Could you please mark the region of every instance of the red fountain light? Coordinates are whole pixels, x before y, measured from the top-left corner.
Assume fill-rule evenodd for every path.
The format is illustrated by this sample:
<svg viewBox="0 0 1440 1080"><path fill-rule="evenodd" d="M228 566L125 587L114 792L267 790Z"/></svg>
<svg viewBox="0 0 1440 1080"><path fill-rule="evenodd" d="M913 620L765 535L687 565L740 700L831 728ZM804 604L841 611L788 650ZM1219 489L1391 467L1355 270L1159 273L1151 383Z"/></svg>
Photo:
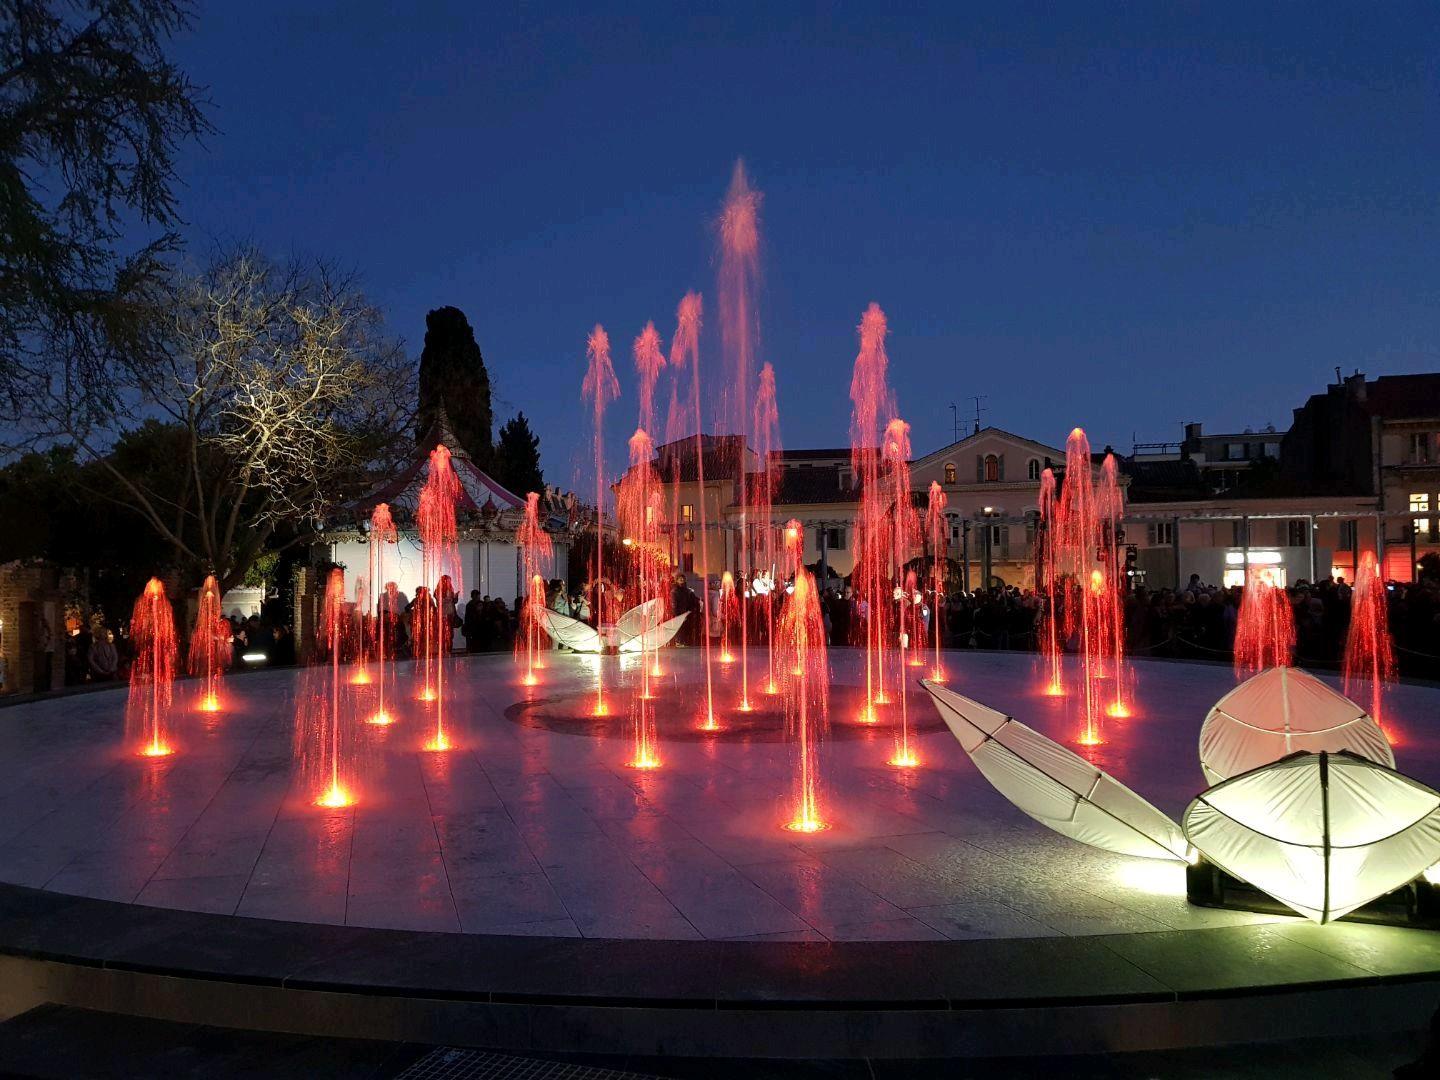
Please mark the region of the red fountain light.
<svg viewBox="0 0 1440 1080"><path fill-rule="evenodd" d="M948 522L945 513L948 497L939 483L933 480L928 491L926 522L929 534L932 565L932 590L931 619L933 630L934 659L930 676L932 682L943 683L947 680L941 658L942 625L942 605L945 583L945 571L947 564Z"/></svg>
<svg viewBox="0 0 1440 1080"><path fill-rule="evenodd" d="M357 577L354 590L353 633L355 645L355 657L349 680L351 686L369 686L372 682L369 660L369 651L370 641L368 612L370 604L370 598L367 578Z"/></svg>
<svg viewBox="0 0 1440 1080"><path fill-rule="evenodd" d="M462 490L447 448L442 444L431 451L427 479L420 493L417 520L422 548L422 575L430 594L424 598L422 625L425 677L422 699L434 703L435 725L426 750L440 752L453 748L445 723L445 686L446 658L450 652L453 629L450 619L461 584L456 513Z"/></svg>
<svg viewBox="0 0 1440 1080"><path fill-rule="evenodd" d="M889 497L889 504L885 509L884 518L889 527L885 530L889 541L883 583L893 585L892 595L898 608L895 621L897 644L895 668L900 714L891 765L903 768L917 767L920 761L910 741L908 718L908 687L903 672L904 651L910 640L906 632L906 608L913 608L914 576L902 577L902 570L918 534L918 521L911 494L909 462L911 450L909 424L897 417L888 422L882 444L883 486Z"/></svg>
<svg viewBox="0 0 1440 1080"><path fill-rule="evenodd" d="M867 724L878 721L877 706L888 704L884 661L888 636L886 630L891 603L887 579L890 573L891 543L885 520L888 497L880 482L880 451L882 427L894 413L894 401L887 384L888 356L885 349L887 318L876 303L866 309L859 327L860 348L854 363L851 386L852 414L850 428L852 471L861 496L856 521L857 543L852 579L865 635L866 696L859 719Z"/></svg>
<svg viewBox="0 0 1440 1080"><path fill-rule="evenodd" d="M658 486L653 467L653 444L644 429L638 429L629 441L631 466L620 486L617 508L621 528L632 542L628 549L634 556L633 577L639 602L654 608L654 616L645 618L642 624L640 665L641 691L631 702L635 753L628 764L637 769L652 769L660 766L654 709L654 694L651 679L657 650L652 646L650 628L664 621L666 564L659 536L659 521L663 498Z"/></svg>
<svg viewBox="0 0 1440 1080"><path fill-rule="evenodd" d="M744 445L751 430L751 385L759 334L757 299L759 275L759 207L762 195L750 187L743 162L737 160L719 221L720 252L718 282L720 301L722 349L729 362L733 431L740 435L736 474L743 479L745 474ZM742 488L739 557L740 580L748 591L753 574L754 556L749 518L749 500L744 497ZM748 618L746 597L741 597L740 613L741 711L750 711L748 667ZM749 440L753 446L758 440L752 436Z"/></svg>
<svg viewBox="0 0 1440 1080"><path fill-rule="evenodd" d="M701 574L701 636L705 673L705 711L700 723L704 730L718 730L719 724L714 705L710 612L708 542L703 434L703 420L700 389L701 383L698 342L702 318L702 303L699 294L691 292L682 297L677 309L677 329L672 342L669 361L675 382L688 361L691 373L691 421L694 425L694 452L697 486L700 496L696 502ZM677 452L674 456L673 479L676 496L672 501L677 509L671 521L678 519L678 494L683 474L681 467L683 459ZM670 438L676 441L685 429L685 418L672 403ZM688 534L682 533L676 544L677 563L684 563L677 555Z"/></svg>
<svg viewBox="0 0 1440 1080"><path fill-rule="evenodd" d="M785 707L786 727L795 762L793 815L785 827L795 832L812 833L827 827L822 813L819 750L828 726L828 665L823 623L815 580L803 564L803 530L798 521L790 521L785 532L788 561L795 567L792 592L786 597L780 615L776 652Z"/></svg>
<svg viewBox="0 0 1440 1080"><path fill-rule="evenodd" d="M174 752L169 724L177 653L177 643L173 611L162 582L157 578L150 578L133 608L130 629L135 656L132 666L126 713L126 740L140 756L165 757Z"/></svg>
<svg viewBox="0 0 1440 1080"><path fill-rule="evenodd" d="M1123 567L1121 546L1124 493L1119 484L1117 463L1113 454L1107 454L1102 464L1099 488L1096 497L1102 587L1096 599L1097 635L1105 667L1111 677L1111 689L1104 713L1110 718L1127 718L1131 716L1128 666L1125 661L1125 631L1122 581Z"/></svg>
<svg viewBox="0 0 1440 1080"><path fill-rule="evenodd" d="M1248 576L1237 618L1234 646L1234 669L1237 678L1242 678L1270 667L1287 666L1292 662L1295 644L1295 629L1293 612L1284 590L1273 584L1273 573L1267 568L1257 570L1252 568Z"/></svg>
<svg viewBox="0 0 1440 1080"><path fill-rule="evenodd" d="M1083 687L1084 724L1077 742L1091 747L1103 743L1103 718L1106 708L1104 683L1108 664L1114 665L1116 642L1115 620L1119 609L1118 586L1112 575L1106 573L1106 525L1115 511L1110 496L1095 491L1089 442L1083 430L1075 427L1067 440L1065 477L1057 514L1056 560L1053 572L1061 582L1068 576L1067 595L1062 603L1065 639L1079 636Z"/></svg>
<svg viewBox="0 0 1440 1080"><path fill-rule="evenodd" d="M222 710L222 676L232 657L231 628L221 611L221 596L216 578L212 575L205 577L198 598L197 611L189 645L188 668L191 675L200 679L200 692L196 706L201 712L214 713Z"/></svg>
<svg viewBox="0 0 1440 1080"><path fill-rule="evenodd" d="M619 384L611 361L609 336L603 327L597 323L587 340L587 368L582 385L582 397L592 402L593 435L596 493L595 521L596 529L594 580L595 599L593 613L597 628L603 627L607 621L605 607L608 599L605 587L603 557L604 535L605 475L603 444L603 419L606 405L619 397ZM593 715L604 718L609 712L604 691L604 664L596 662L595 700Z"/></svg>
<svg viewBox="0 0 1440 1080"><path fill-rule="evenodd" d="M735 585L733 576L729 570L722 572L719 596L719 617L721 624L721 648L720 663L729 665L735 658L730 649L730 629L733 621L736 604Z"/></svg>
<svg viewBox="0 0 1440 1080"><path fill-rule="evenodd" d="M1043 692L1048 696L1064 696L1063 660L1065 632L1066 581L1062 564L1063 544L1066 528L1060 517L1056 478L1052 468L1042 470L1040 479L1039 508L1042 529L1041 562L1039 570L1039 588L1044 601L1040 644L1045 681Z"/></svg>
<svg viewBox="0 0 1440 1080"><path fill-rule="evenodd" d="M524 516L514 538L522 556L527 593L521 612L521 633L516 642L516 652L524 655L525 671L521 684L533 687L540 682L536 672L544 666L539 654L549 643L543 625L546 597L544 571L550 569L553 552L552 540L540 521L539 493L527 493Z"/></svg>
<svg viewBox="0 0 1440 1080"><path fill-rule="evenodd" d="M1361 555L1352 596L1350 624L1345 647L1343 667L1345 693L1351 697L1360 680L1368 680L1370 692L1370 713L1393 744L1396 740L1392 728L1385 724L1382 713L1384 692L1396 681L1397 668L1388 619L1388 595L1375 554L1367 550Z"/></svg>
<svg viewBox="0 0 1440 1080"><path fill-rule="evenodd" d="M394 719L387 708L387 695L393 684L394 653L400 609L398 586L386 578L386 555L390 545L398 545L398 533L387 503L379 503L372 510L368 540L369 597L379 599L374 616L373 638L376 673L376 709L368 718L369 723L382 727L390 725Z"/></svg>

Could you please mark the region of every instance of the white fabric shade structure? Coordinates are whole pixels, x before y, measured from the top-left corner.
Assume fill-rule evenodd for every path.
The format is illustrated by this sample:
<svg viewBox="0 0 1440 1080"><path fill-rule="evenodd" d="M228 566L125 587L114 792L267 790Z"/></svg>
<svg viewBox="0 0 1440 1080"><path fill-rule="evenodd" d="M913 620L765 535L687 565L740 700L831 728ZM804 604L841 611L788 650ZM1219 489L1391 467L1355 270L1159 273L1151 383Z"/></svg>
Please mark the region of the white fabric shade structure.
<svg viewBox="0 0 1440 1080"><path fill-rule="evenodd" d="M661 607L658 600L652 599L627 611L617 620L609 640L622 654L661 648L672 640L689 615L685 613L660 622ZM608 638L595 628L577 619L560 614L547 608L542 612L542 626L554 641L579 653L602 653Z"/></svg>
<svg viewBox="0 0 1440 1080"><path fill-rule="evenodd" d="M1162 812L1090 762L1006 714L930 682L922 681L951 731L988 781L1019 809L1046 826L1077 841L1120 854L1183 861L1188 849L1178 826Z"/></svg>
<svg viewBox="0 0 1440 1080"><path fill-rule="evenodd" d="M1299 751L1318 752L1348 751L1388 767L1394 767L1394 755L1382 730L1364 709L1316 678L1298 669L1282 666L1264 670L1227 693L1211 709L1202 726L1199 741L1200 765L1211 786Z"/></svg>
<svg viewBox="0 0 1440 1080"><path fill-rule="evenodd" d="M1315 922L1327 923L1415 879L1440 858L1440 793L1367 758L1344 751L1336 753L1297 753L1224 781L1194 799L1183 816L1184 834L1193 847L1226 873L1250 883Z"/></svg>

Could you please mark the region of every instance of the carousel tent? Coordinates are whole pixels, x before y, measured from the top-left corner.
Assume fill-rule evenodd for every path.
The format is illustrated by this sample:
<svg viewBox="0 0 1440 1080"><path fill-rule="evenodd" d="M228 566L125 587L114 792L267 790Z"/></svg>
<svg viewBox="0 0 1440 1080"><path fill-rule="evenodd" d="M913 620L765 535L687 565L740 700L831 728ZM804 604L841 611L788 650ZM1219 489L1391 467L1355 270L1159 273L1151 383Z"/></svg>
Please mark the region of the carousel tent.
<svg viewBox="0 0 1440 1080"><path fill-rule="evenodd" d="M1298 669L1282 666L1265 670L1245 681L1221 698L1207 715L1200 732L1199 749L1201 765L1208 782L1213 785L1299 751L1349 751L1388 767L1394 767L1394 756L1381 728L1363 709L1315 677Z"/></svg>
<svg viewBox="0 0 1440 1080"><path fill-rule="evenodd" d="M1093 764L1007 715L930 682L922 681L948 726L984 776L1018 808L1046 826L1082 843L1126 855L1185 861L1187 847L1179 829L1166 815Z"/></svg>
<svg viewBox="0 0 1440 1080"><path fill-rule="evenodd" d="M1194 799L1182 818L1185 837L1203 856L1230 875L1247 882L1318 923L1331 921L1409 882L1440 860L1440 793L1365 757L1343 751L1335 753L1297 753L1224 781Z"/></svg>

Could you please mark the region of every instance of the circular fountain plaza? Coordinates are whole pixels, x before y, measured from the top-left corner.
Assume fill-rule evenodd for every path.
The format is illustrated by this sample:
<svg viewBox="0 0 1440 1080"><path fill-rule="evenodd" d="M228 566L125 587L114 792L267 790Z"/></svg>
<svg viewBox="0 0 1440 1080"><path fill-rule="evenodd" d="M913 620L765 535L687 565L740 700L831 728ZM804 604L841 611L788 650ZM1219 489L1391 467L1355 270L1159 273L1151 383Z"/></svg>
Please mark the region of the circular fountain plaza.
<svg viewBox="0 0 1440 1080"><path fill-rule="evenodd" d="M875 726L857 722L864 653L833 651L830 730L820 755L822 831L793 832L794 764L779 703L758 693L753 714L737 713L741 664L715 665L719 732L701 732L704 662L697 650L665 650L654 692L660 766L634 769L630 695L635 660L550 653L534 688L509 656L457 657L446 680L448 752L426 751L433 722L406 664L396 674L392 725L375 731L349 807L319 807L291 762L298 673L278 670L227 679L221 712L197 711L193 683L176 685L173 755L146 759L122 751L124 688L12 707L0 712L1 953L11 994L161 1016L283 1029L559 1049L812 1056L1048 1053L1190 1044L1418 1025L1440 999L1440 935L1408 928L1335 924L1190 906L1181 865L1105 854L1054 834L1014 809L978 773L916 683L907 692L916 768L892 766L894 704ZM1234 683L1229 667L1139 661L1133 718L1108 721L1092 759L1176 819L1203 784L1195 746L1206 709ZM1071 745L1082 725L1072 700L1042 696L1033 657L1014 653L948 653L950 685ZM1399 768L1432 785L1440 783L1439 689L1404 684L1387 701ZM596 665L605 666L609 717L593 717ZM750 677L759 688L766 656L754 651Z"/></svg>

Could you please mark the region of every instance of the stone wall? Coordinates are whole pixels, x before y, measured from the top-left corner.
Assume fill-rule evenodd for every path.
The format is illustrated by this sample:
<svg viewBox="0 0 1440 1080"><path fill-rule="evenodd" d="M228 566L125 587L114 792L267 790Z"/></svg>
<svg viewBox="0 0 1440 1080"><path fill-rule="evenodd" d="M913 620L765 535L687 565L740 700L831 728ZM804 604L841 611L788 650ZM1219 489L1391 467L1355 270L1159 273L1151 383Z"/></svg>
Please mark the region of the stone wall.
<svg viewBox="0 0 1440 1080"><path fill-rule="evenodd" d="M15 562L0 565L0 660L3 664L3 693L28 693L64 686L64 599L59 568L43 563ZM45 686L36 686L46 664L41 644L43 635L42 619L49 627L49 676Z"/></svg>

